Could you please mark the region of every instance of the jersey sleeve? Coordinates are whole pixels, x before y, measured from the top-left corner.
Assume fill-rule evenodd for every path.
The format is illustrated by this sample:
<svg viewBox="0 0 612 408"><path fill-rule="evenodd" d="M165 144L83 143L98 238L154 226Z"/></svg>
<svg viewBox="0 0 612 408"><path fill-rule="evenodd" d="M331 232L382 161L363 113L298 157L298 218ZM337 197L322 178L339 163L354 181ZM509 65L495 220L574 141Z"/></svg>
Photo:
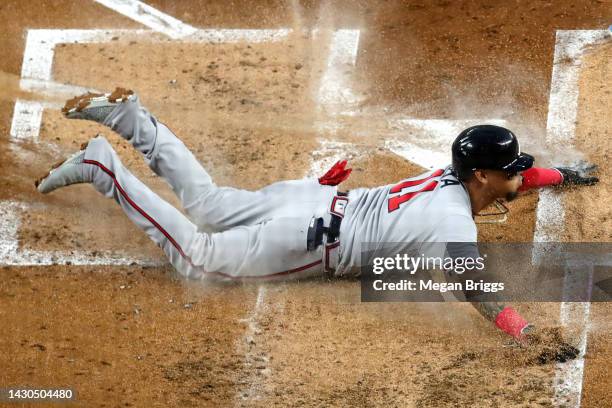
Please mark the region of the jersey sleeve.
<svg viewBox="0 0 612 408"><path fill-rule="evenodd" d="M477 231L476 226L472 218L465 215L451 215L442 219L436 226L434 231L435 241L438 242L470 242L477 243Z"/></svg>
<svg viewBox="0 0 612 408"><path fill-rule="evenodd" d="M454 258L469 257L478 258L479 254L477 244L477 232L475 224L472 218L465 215L451 215L444 218L434 227L433 238L428 242L424 242L421 249L424 255L432 257L440 257L444 258L449 257Z"/></svg>
<svg viewBox="0 0 612 408"><path fill-rule="evenodd" d="M477 244L477 234L475 226L471 219L465 220L466 217L452 217L449 224L445 228L451 229L446 233L448 238L445 241L445 257L453 259L453 265L464 265L459 260L465 261L467 259L477 260L481 256ZM460 270L450 270L445 272L450 275L462 275L464 271Z"/></svg>
<svg viewBox="0 0 612 408"><path fill-rule="evenodd" d="M475 260L481 257L477 244L477 231L474 221L469 217L462 215L454 215L448 217L439 224L438 231L440 237L439 242L444 242L444 258L453 258L453 265L462 265L463 263L457 261L469 259ZM458 273L462 275L463 271L446 270L447 278Z"/></svg>

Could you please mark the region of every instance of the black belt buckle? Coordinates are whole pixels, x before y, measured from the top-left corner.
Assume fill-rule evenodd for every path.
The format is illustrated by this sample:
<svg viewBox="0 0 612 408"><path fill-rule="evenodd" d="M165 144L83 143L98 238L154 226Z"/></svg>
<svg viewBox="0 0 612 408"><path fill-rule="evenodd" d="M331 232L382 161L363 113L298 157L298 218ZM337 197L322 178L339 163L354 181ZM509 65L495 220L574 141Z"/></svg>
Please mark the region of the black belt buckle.
<svg viewBox="0 0 612 408"><path fill-rule="evenodd" d="M310 223L307 234L307 250L311 251L315 250L318 246L322 244L323 240L323 235L326 230L324 226L324 222L323 218L319 218L313 217Z"/></svg>

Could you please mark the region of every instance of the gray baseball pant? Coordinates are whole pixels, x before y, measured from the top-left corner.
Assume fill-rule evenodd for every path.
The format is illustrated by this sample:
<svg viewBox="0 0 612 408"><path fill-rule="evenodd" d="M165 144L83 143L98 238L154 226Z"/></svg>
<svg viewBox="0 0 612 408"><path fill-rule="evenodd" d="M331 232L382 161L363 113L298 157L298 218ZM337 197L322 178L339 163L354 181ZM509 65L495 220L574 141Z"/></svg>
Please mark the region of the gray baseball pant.
<svg viewBox="0 0 612 408"><path fill-rule="evenodd" d="M85 157L87 163L96 166L93 184L99 192L117 201L129 219L145 232L164 252L177 271L186 277L198 279L212 277L246 279L250 278L305 277L322 274L322 248L312 251L306 251L307 232L312 216L325 216L337 187L320 185L316 179L307 179L276 182L256 192L216 186L209 175L183 143L165 126L140 105L137 96L132 101L121 103L103 122L130 142L142 154L150 168L167 182L179 198L189 218L158 196L126 169L106 139L98 136L89 143Z"/></svg>

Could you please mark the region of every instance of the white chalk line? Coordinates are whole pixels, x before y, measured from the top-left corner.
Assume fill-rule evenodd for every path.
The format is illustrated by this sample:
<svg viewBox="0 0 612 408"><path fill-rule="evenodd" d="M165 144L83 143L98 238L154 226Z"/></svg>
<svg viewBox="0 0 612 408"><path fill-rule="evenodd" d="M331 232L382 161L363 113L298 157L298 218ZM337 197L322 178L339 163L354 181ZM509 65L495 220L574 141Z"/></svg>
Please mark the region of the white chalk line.
<svg viewBox="0 0 612 408"><path fill-rule="evenodd" d="M29 101L18 99L16 101L9 134L12 139L36 139L40 132L40 125L44 108L43 103L36 101Z"/></svg>
<svg viewBox="0 0 612 408"><path fill-rule="evenodd" d="M95 255L86 252L42 251L37 251L20 249L18 235L21 222L20 213L29 209L27 204L11 201L2 201L0 205L0 265L9 266L37 266L60 265L125 265L158 266L163 264L161 262L148 259L137 259L127 254L115 251L96 251Z"/></svg>
<svg viewBox="0 0 612 408"><path fill-rule="evenodd" d="M604 39L609 33L605 30L557 30L552 74L546 139L549 144L571 144L575 133L578 103L578 79L582 55L586 47ZM578 303L562 302L560 309L560 320L563 327L574 323L580 327L579 346L580 354L578 358L566 363L558 363L555 372L555 391L553 399L557 406L580 407L582 392L586 349L589 327L590 303L586 302ZM565 214L561 195L555 191L543 190L540 194L536 215L536 225L533 242L551 242L558 241L563 231ZM534 252L534 261L538 259L538 254Z"/></svg>
<svg viewBox="0 0 612 408"><path fill-rule="evenodd" d="M553 64L547 124L546 140L548 144L570 144L575 133L578 96L577 80L581 63L580 58L586 46L601 40L607 35L607 30L558 30L557 35ZM564 226L564 211L560 193L548 189L541 192L538 204L535 234L534 242L553 242L561 236Z"/></svg>
<svg viewBox="0 0 612 408"><path fill-rule="evenodd" d="M355 102L343 76L342 67L355 64L359 38L360 30L337 30L332 35L328 58L319 88L318 97L319 106L326 109L340 107L342 111L346 105ZM246 320L247 330L245 335L238 347L243 346L246 342L247 350L245 357L245 364L249 371L249 376L244 383L245 387L238 390L235 399L237 406L241 402L261 399L261 393L265 381L269 379L272 373L268 367L269 357L258 345L261 339L257 337L261 334L260 321L269 311L265 304L266 286L259 286L257 300L253 309ZM336 161L338 153L346 153L346 149L339 149L339 147L348 147L348 144L321 139L321 149L312 153L311 165L305 177L317 177ZM279 320L282 313L285 298L281 296L279 301L275 302L275 321ZM334 92L327 92L330 88ZM267 368L259 369L258 366ZM316 39L317 35L312 36Z"/></svg>
<svg viewBox="0 0 612 408"><path fill-rule="evenodd" d="M339 114L344 113L349 114L351 108L355 107L362 99L353 93L345 71L355 66L360 36L360 30L341 29L333 32L330 45L328 59L321 81L317 97L318 106L331 114Z"/></svg>
<svg viewBox="0 0 612 408"><path fill-rule="evenodd" d="M437 169L444 168L451 163L450 151L449 147L460 132L466 128L478 124L486 123L501 126L506 126L506 120L495 118L451 119L426 119L400 118L390 120L389 125L395 132L399 131L402 137L394 137L386 140L384 147L397 155L426 169Z"/></svg>
<svg viewBox="0 0 612 408"><path fill-rule="evenodd" d="M95 89L81 87L69 84L60 84L52 81L53 60L56 45L67 43L102 43L135 39L140 41L157 42L163 41L148 30L135 30L119 29L113 30L95 29L91 30L69 29L33 29L28 31L22 67L20 85L23 90L32 91L52 96L64 95L71 96ZM191 37L182 39L181 42L192 43L234 43L243 41L256 43L271 41L279 41L287 37L291 33L291 29L264 29L260 30L246 29L207 29L196 31ZM18 101L31 109L18 109L18 118L14 118L10 133L13 138L37 138L40 131L42 108L39 103L32 101Z"/></svg>
<svg viewBox="0 0 612 408"><path fill-rule="evenodd" d="M272 288L263 285L259 286L255 305L246 318L239 320L247 325L245 335L236 343L236 350L246 348L244 365L247 372L246 378L240 382L241 387L236 391L234 398L235 405L243 406L242 402L261 400L265 391L265 381L269 381L273 372L269 366L270 357L267 351L263 349L262 344L264 344L262 321L267 316L273 316L268 323L277 327L282 320L285 312L286 296L279 296L273 301L266 301L270 291L283 295L286 291L286 286L279 283ZM270 327L266 325L266 331L270 332ZM277 332L271 331L273 335Z"/></svg>
<svg viewBox="0 0 612 408"><path fill-rule="evenodd" d="M247 317L240 321L247 324L245 334L236 345L236 349L239 351L246 348L244 355L244 365L247 372L247 378L241 382L242 387L237 389L234 399L236 403L246 400L256 400L261 398L260 394L262 383L262 376L268 377L272 371L266 366L269 361L269 356L256 346L261 342L259 337L262 333L260 322L262 317L265 313L267 308L265 304L266 287L261 284L258 288L257 298L254 306Z"/></svg>
<svg viewBox="0 0 612 408"><path fill-rule="evenodd" d="M194 34L197 30L196 28L183 22L148 5L143 2L135 0L93 0L96 2L114 11L123 15L156 31L166 35L173 39L180 39Z"/></svg>
<svg viewBox="0 0 612 408"><path fill-rule="evenodd" d="M31 79L45 81L51 81L53 64L54 52L55 47L59 44L84 43L99 43L110 42L114 40L133 38L151 38L152 33L150 30L138 30L118 29L114 30L94 29L90 30L78 29L29 29L27 35L21 74L22 79Z"/></svg>

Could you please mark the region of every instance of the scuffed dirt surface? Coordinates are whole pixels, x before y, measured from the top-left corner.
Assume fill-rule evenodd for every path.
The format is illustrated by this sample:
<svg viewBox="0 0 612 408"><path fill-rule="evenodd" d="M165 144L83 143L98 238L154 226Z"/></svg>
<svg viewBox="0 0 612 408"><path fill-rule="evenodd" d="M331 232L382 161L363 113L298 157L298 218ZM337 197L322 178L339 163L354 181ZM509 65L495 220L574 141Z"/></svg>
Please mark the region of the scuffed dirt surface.
<svg viewBox="0 0 612 408"><path fill-rule="evenodd" d="M535 364L534 354L513 346L503 346L508 340L492 329L468 304L364 304L359 302L359 295L352 282L331 282L327 285L301 282L288 284L285 291L269 293L266 303L282 310L283 314L271 314L261 319L261 335L256 340L266 355L274 357L260 369L270 369L270 376L262 376L256 384L258 398L251 406L285 406L295 404L310 406L404 406L427 407L454 406L521 406L535 402L548 407L552 366ZM532 311L530 305L518 306L526 313L537 311L535 323L553 322L558 309L553 305L536 305Z"/></svg>
<svg viewBox="0 0 612 408"><path fill-rule="evenodd" d="M90 406L192 406L196 395L200 406L208 400L211 407L232 400L236 380L233 368L242 364L242 356L234 354L234 343L241 338L244 329L239 320L247 309L251 290L237 287L186 287L174 279L170 270L141 268L111 268L49 267L41 270L4 268L0 291L1 312L0 323L10 335L0 337L2 348L0 382L5 385L71 386L76 391L78 403ZM198 394L203 389L207 390L205 397Z"/></svg>
<svg viewBox="0 0 612 408"><path fill-rule="evenodd" d="M572 241L599 242L612 242L612 207L602 203L608 203L611 198L611 170L609 163L612 156L612 128L610 124L610 108L612 101L612 65L610 61L612 57L612 43L608 42L602 45L596 46L584 57L579 80L579 94L576 131L574 143L577 148L582 151L589 161L599 166L597 174L600 180L599 184L588 189L588 194L577 190L568 193L565 198L566 211L568 215L566 234L568 239Z"/></svg>
<svg viewBox="0 0 612 408"><path fill-rule="evenodd" d="M279 179L300 178L306 172L310 152L317 146L312 129L312 85L315 81L314 62L309 58L311 50L305 46L313 41L299 37L277 43L249 44L181 44L155 43L156 53L150 53L152 44L146 41L122 43L68 45L59 49L56 55L55 75L58 79L103 90L112 90L115 86L122 85L138 92L144 106L178 135L210 171L218 184L230 184L245 188L260 187ZM64 140L84 129L93 128L89 125L49 119L49 134ZM90 69L84 70L73 62L77 56L96 62ZM146 60L150 71L143 71L142 60ZM127 159L127 165L137 164Z"/></svg>
<svg viewBox="0 0 612 408"><path fill-rule="evenodd" d="M609 163L612 156L612 127L609 120L612 101L612 45L609 41L602 45L595 46L583 59L579 83L579 95L575 144L591 161L599 166L598 176L600 180L598 185L590 187L587 194L576 191L568 193L565 199L567 223L566 234L570 241L597 242L612 242L612 210L609 204L611 197L610 183L611 171ZM612 407L612 402L609 397L609 391L612 387L610 367L610 359L612 347L612 339L609 322L612 311L609 303L597 303L591 305L591 319L584 378L583 407Z"/></svg>

